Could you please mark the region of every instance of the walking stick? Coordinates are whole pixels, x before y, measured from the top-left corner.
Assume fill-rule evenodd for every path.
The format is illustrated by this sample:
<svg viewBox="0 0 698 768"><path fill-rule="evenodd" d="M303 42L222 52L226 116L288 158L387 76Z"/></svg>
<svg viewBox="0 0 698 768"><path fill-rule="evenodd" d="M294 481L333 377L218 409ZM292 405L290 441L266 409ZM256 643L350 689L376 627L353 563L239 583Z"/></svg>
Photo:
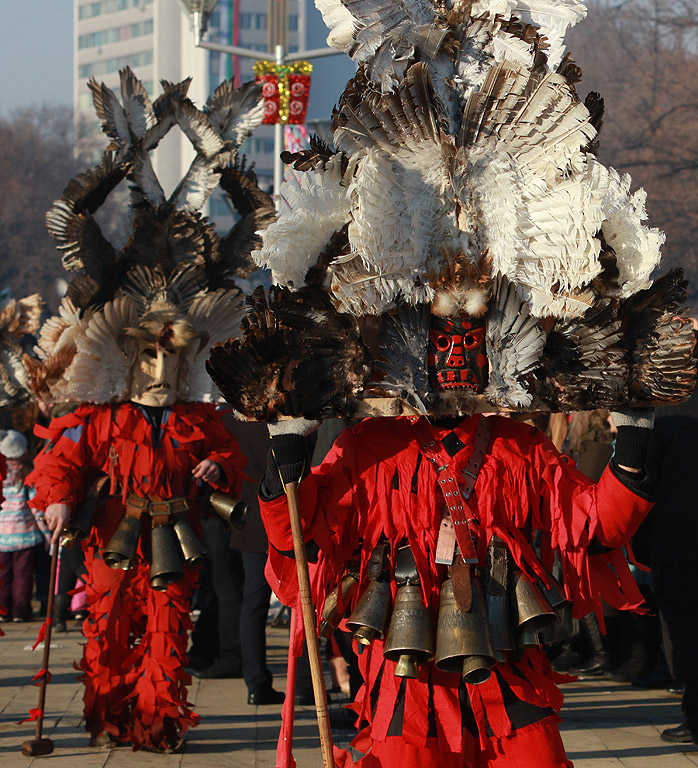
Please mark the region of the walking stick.
<svg viewBox="0 0 698 768"><path fill-rule="evenodd" d="M288 504L297 570L302 616L308 651L311 675L324 767L331 768L335 766L333 755L326 694L320 656L319 643L316 627L316 617L310 587L307 557L303 539L297 492L298 482L294 481L286 484L285 488Z"/></svg>
<svg viewBox="0 0 698 768"><path fill-rule="evenodd" d="M46 629L44 641L43 657L38 706L38 715L36 719L36 726L35 739L26 741L22 744L21 751L24 756L43 756L51 754L54 749L53 741L49 738L42 738L42 732L46 692L49 676L48 668L52 630L55 593L55 586L58 562L59 540L54 544L50 568L49 592L45 625Z"/></svg>

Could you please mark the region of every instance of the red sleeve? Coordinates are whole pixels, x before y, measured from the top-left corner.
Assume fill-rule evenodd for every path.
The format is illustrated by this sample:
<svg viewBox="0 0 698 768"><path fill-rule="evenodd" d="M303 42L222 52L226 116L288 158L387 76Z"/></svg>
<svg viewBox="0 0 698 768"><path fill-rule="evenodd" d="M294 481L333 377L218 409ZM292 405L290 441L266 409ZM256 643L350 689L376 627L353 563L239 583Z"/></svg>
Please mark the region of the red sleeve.
<svg viewBox="0 0 698 768"><path fill-rule="evenodd" d="M360 483L360 472L357 466L356 428L343 431L321 465L313 468L310 474L300 483L298 491L299 505L305 541L313 540L318 546L325 560L342 568L355 546L356 531L351 529L354 519L355 495ZM270 543L269 566L276 579L273 585L275 591L286 605L291 603L298 585L295 579L295 565L283 553L293 554L293 543L286 496L270 501L260 500L260 510ZM323 578L330 578L330 569L317 569L318 579L315 593L324 595L324 584L320 584L320 571Z"/></svg>
<svg viewBox="0 0 698 768"><path fill-rule="evenodd" d="M602 621L599 597L617 609L637 609L642 603L642 597L632 576L622 549L652 507L654 502L646 500L624 485L606 468L598 483L594 483L577 470L572 460L558 452L542 434L537 443L535 460L541 481L538 490L541 499L539 527L543 530L549 530L552 549L559 556L569 596L574 600L574 616L580 616L595 610ZM590 547L596 541L611 551L594 554Z"/></svg>
<svg viewBox="0 0 698 768"><path fill-rule="evenodd" d="M99 414L98 409L88 406L82 406L74 412L52 420L46 429L39 426L35 427L35 434L40 437L49 439L49 443L35 458L33 471L27 476L26 483L35 489L36 493L30 503L34 509L44 510L52 503L67 503L73 511L82 498L83 478L86 472L98 463L104 449L95 438L94 431L91 427L91 420Z"/></svg>
<svg viewBox="0 0 698 768"><path fill-rule="evenodd" d="M243 455L237 440L225 426L214 406L206 404L206 421L201 425L206 437L206 449L211 452L206 457L219 465L222 475L218 483L211 483L212 487L239 498L243 481L246 477L244 470L248 462L247 457Z"/></svg>

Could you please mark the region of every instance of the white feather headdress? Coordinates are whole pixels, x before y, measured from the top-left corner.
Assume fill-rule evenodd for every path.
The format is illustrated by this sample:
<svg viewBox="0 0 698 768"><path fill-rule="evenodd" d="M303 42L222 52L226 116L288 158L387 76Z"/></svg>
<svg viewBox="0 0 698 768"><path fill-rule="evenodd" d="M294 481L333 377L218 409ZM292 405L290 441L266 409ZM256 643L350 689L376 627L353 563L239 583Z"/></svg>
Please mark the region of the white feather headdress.
<svg viewBox="0 0 698 768"><path fill-rule="evenodd" d="M121 100L105 85L90 81L96 110L110 143L99 166L74 178L46 215L48 231L57 242L66 269L76 274L57 315L44 324L36 351L39 359L26 361L33 391L44 400L103 403L123 400L129 390L136 335L158 334L160 326L173 329L172 343L181 348L177 397L185 401L206 401L218 398L204 368L210 345L238 334L243 310L243 296L233 279L253 269L251 253L261 242L257 232L276 218L272 200L258 188L254 174L236 157L240 146L264 117L261 87L253 82L236 89L230 81L221 84L201 111L187 97L189 80L179 84L163 83L164 93L151 103L147 91L128 68L121 72ZM194 161L170 197L166 198L150 160L150 153L175 125L187 136L196 152ZM104 237L93 214L124 178L129 184L133 231L120 252ZM229 195L241 219L222 239L199 211L219 183Z"/></svg>

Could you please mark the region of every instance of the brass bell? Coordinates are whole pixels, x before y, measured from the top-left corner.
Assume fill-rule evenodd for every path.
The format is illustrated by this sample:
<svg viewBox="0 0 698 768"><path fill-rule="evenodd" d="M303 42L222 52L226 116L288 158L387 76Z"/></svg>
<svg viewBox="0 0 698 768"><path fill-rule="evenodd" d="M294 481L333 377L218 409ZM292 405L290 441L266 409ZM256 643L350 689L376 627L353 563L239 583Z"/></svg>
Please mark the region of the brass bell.
<svg viewBox="0 0 698 768"><path fill-rule="evenodd" d="M190 566L199 566L204 563L207 553L202 543L198 538L186 518L181 517L176 520L173 527L181 548L185 565Z"/></svg>
<svg viewBox="0 0 698 768"><path fill-rule="evenodd" d="M535 583L524 573L520 570L516 570L512 575L512 590L513 600L512 605L515 617L515 622L519 629L530 628L537 633L558 622L559 618Z"/></svg>
<svg viewBox="0 0 698 768"><path fill-rule="evenodd" d="M132 567L136 558L141 529L141 521L133 517L125 516L120 522L116 530L102 554L103 560L109 568L127 570Z"/></svg>
<svg viewBox="0 0 698 768"><path fill-rule="evenodd" d="M564 588L551 574L546 574L550 585L548 588L540 578L536 581L543 595L553 609L558 612L564 608L571 605L571 601L567 599Z"/></svg>
<svg viewBox="0 0 698 768"><path fill-rule="evenodd" d="M488 622L484 598L478 579L471 579L472 601L471 609L467 612L460 609L456 601L452 579L448 579L442 584L436 641L436 666L444 671L462 674L466 683L478 684L486 681L490 676L492 667L496 664L495 651Z"/></svg>
<svg viewBox="0 0 698 768"><path fill-rule="evenodd" d="M355 576L351 574L346 574L340 584L326 598L324 606L322 611L319 629L319 635L325 638L329 638L338 625L348 609L351 596L358 582ZM338 608L338 598L340 585L341 589L343 610L341 614Z"/></svg>
<svg viewBox="0 0 698 768"><path fill-rule="evenodd" d="M151 587L160 591L165 591L170 583L183 577L183 567L184 559L179 542L172 525L167 524L153 527L151 535L152 558L150 572Z"/></svg>
<svg viewBox="0 0 698 768"><path fill-rule="evenodd" d="M246 503L243 501L219 492L213 492L208 499L211 506L226 526L233 527L239 530L243 528L246 521L248 510Z"/></svg>
<svg viewBox="0 0 698 768"><path fill-rule="evenodd" d="M521 649L540 646L540 641L537 630L536 632L531 625L524 625L519 631L517 635L517 648Z"/></svg>
<svg viewBox="0 0 698 768"><path fill-rule="evenodd" d="M357 604L347 623L347 628L353 632L354 639L363 645L368 645L376 638L381 639L385 636L390 616L392 602L390 584L387 580L370 580L368 585Z"/></svg>
<svg viewBox="0 0 698 768"><path fill-rule="evenodd" d="M395 676L415 679L419 677L419 664L430 661L434 656L434 642L431 612L423 603L421 586L415 585L404 585L398 589L388 631L385 642L384 655L387 660L396 661Z"/></svg>

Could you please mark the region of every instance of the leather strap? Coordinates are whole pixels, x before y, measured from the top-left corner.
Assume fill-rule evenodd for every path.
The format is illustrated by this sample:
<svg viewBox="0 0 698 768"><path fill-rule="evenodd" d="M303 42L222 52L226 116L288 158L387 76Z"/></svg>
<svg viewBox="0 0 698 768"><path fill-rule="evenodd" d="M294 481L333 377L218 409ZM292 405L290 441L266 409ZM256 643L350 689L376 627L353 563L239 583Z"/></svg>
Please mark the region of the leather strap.
<svg viewBox="0 0 698 768"><path fill-rule="evenodd" d="M421 418L415 425L420 432L422 453L435 467L438 477L438 486L442 493L446 504L437 542L436 562L449 565L454 562L456 540L465 563L477 563L478 559L473 541L470 523L474 521L468 506L464 501L470 498L491 439L492 423L485 417L480 417L474 438L473 449L460 478L456 477L454 457L439 443L435 441L425 422Z"/></svg>

